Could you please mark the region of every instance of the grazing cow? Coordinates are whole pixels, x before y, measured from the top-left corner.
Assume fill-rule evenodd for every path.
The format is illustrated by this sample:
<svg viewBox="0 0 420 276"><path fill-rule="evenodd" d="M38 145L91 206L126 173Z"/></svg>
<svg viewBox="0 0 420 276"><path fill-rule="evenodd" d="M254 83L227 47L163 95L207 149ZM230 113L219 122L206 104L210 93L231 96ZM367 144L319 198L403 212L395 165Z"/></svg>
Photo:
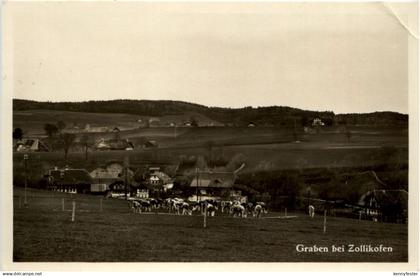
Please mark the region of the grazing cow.
<svg viewBox="0 0 420 276"><path fill-rule="evenodd" d="M225 210L226 210L230 211L231 207L232 207L233 203L232 201L223 201L219 204L221 205L221 211L223 214Z"/></svg>
<svg viewBox="0 0 420 276"><path fill-rule="evenodd" d="M180 210L181 212L181 214L184 215L190 215L191 217L192 213L192 207L190 207L190 205L186 202L182 202L177 204L178 213L178 215Z"/></svg>
<svg viewBox="0 0 420 276"><path fill-rule="evenodd" d="M129 204L131 210L135 213L140 213L141 211L141 206L139 202L135 201L130 201Z"/></svg>
<svg viewBox="0 0 420 276"><path fill-rule="evenodd" d="M263 207L259 204L257 204L254 208L253 212L253 216L257 218L260 218L263 211Z"/></svg>
<svg viewBox="0 0 420 276"><path fill-rule="evenodd" d="M315 214L315 209L313 205L309 205L308 209L309 215L312 219L313 218Z"/></svg>
<svg viewBox="0 0 420 276"><path fill-rule="evenodd" d="M207 205L207 215L210 216L214 217L215 215L215 211L219 209L214 205L209 203Z"/></svg>
<svg viewBox="0 0 420 276"><path fill-rule="evenodd" d="M253 203L243 203L241 204L245 209L247 214L250 213L252 213L253 209Z"/></svg>
<svg viewBox="0 0 420 276"><path fill-rule="evenodd" d="M138 200L134 201L137 202L140 204L140 212L143 211L148 212L146 211L151 212L151 207L152 209L151 202L150 204L149 200L143 199Z"/></svg>
<svg viewBox="0 0 420 276"><path fill-rule="evenodd" d="M239 204L236 204L232 206L230 210L230 213L233 214L233 217L246 217L246 208Z"/></svg>
<svg viewBox="0 0 420 276"><path fill-rule="evenodd" d="M149 199L150 204L152 208L156 210L162 206L162 200L158 199L150 198L152 199Z"/></svg>

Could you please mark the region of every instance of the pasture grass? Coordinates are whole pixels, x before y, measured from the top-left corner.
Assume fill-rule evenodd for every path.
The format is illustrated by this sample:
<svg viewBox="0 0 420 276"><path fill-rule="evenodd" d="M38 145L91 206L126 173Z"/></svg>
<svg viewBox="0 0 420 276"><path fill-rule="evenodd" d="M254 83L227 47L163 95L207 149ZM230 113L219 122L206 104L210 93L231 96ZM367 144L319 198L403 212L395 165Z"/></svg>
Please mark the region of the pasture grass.
<svg viewBox="0 0 420 276"><path fill-rule="evenodd" d="M13 259L17 262L196 262L406 262L408 257L407 239L408 241L407 225L397 224L387 224L333 217L327 218L327 233L323 235L323 216L318 214L312 219L301 213L287 213L298 217L287 219L276 219L234 218L220 215L207 218L207 228L203 229L203 218L199 216L140 214L129 212L128 205L124 200L112 199L103 199L103 211L98 210L100 197L89 195L74 195L31 189L28 193L29 208L18 207L19 196L23 200L23 189L14 188L14 201L13 236L14 240ZM394 249L392 253L301 253L296 251L296 244L324 246L356 244L365 244L390 246ZM76 222L71 222L71 200L76 200ZM61 211L61 201L64 196L66 204L65 211ZM282 213L270 212L267 216L282 216Z"/></svg>

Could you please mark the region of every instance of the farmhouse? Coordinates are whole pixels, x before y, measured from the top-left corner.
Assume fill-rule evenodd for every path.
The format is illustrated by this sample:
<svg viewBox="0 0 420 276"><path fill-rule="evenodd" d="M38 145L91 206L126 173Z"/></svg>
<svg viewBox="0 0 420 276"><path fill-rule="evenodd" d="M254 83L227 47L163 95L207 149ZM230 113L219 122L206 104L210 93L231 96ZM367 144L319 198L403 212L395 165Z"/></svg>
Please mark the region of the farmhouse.
<svg viewBox="0 0 420 276"><path fill-rule="evenodd" d="M84 127L84 132L91 132L89 133L98 132L109 132L109 128L107 127L91 127L90 124L86 124L85 129Z"/></svg>
<svg viewBox="0 0 420 276"><path fill-rule="evenodd" d="M374 218L382 221L389 222L393 222L406 223L408 216L408 192L404 190L390 190L381 189L369 191L363 195L359 201L359 204L365 207L362 212L365 216Z"/></svg>
<svg viewBox="0 0 420 276"><path fill-rule="evenodd" d="M153 127L154 126L159 126L160 124L160 119L156 117L151 117L149 120L149 126Z"/></svg>
<svg viewBox="0 0 420 276"><path fill-rule="evenodd" d="M319 118L315 118L312 123L312 126L325 126L325 123Z"/></svg>
<svg viewBox="0 0 420 276"><path fill-rule="evenodd" d="M244 197L242 196L241 191L234 190L234 184L236 178L234 172L201 172L195 177L194 177L190 184L190 190L194 195L198 194L198 199L209 198L230 198L230 199L243 201ZM193 200L197 200L195 197Z"/></svg>
<svg viewBox="0 0 420 276"><path fill-rule="evenodd" d="M73 169L69 168L59 169L57 167L49 171L49 178L48 189L55 191L65 192L72 193L90 193L90 186L92 182L92 179L88 172L84 169Z"/></svg>
<svg viewBox="0 0 420 276"><path fill-rule="evenodd" d="M147 180L148 184L152 186L162 186L163 190L171 189L173 186L172 180L168 175L161 171L160 172L160 168L156 167L150 167L149 170L149 174Z"/></svg>
<svg viewBox="0 0 420 276"><path fill-rule="evenodd" d="M16 151L21 152L34 152L45 151L49 151L49 149L47 145L40 140L38 139L22 139L17 142L15 148L16 146Z"/></svg>
<svg viewBox="0 0 420 276"><path fill-rule="evenodd" d="M104 167L100 167L92 171L90 175L92 179L91 192L95 192L100 193L108 191L112 193L120 193L125 191L125 171L123 166L117 163L112 163ZM132 179L135 173L128 168L128 180Z"/></svg>
<svg viewBox="0 0 420 276"><path fill-rule="evenodd" d="M95 145L95 149L98 150L102 151L111 150L132 150L134 149L134 145L126 139L111 139L107 140L103 139L100 139L98 143Z"/></svg>

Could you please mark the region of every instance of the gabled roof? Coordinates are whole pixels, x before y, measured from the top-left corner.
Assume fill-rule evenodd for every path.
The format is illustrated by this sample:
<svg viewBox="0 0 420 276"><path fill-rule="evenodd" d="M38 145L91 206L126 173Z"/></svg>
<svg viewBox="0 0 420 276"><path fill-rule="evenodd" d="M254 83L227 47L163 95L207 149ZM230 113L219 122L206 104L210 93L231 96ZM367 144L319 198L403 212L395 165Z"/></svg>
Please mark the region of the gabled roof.
<svg viewBox="0 0 420 276"><path fill-rule="evenodd" d="M235 180L235 175L231 172L208 172L204 173L199 173L198 176L198 182L196 175L191 182L190 187L213 188L232 188L234 184Z"/></svg>
<svg viewBox="0 0 420 276"><path fill-rule="evenodd" d="M48 146L40 140L38 139L22 139L22 140L17 142L16 144L17 148L17 151L49 151Z"/></svg>
<svg viewBox="0 0 420 276"><path fill-rule="evenodd" d="M149 140L145 142L144 145L144 146L149 147L155 147L157 146L157 142L153 140Z"/></svg>
<svg viewBox="0 0 420 276"><path fill-rule="evenodd" d="M353 188L353 189L362 193L362 194L368 191L371 191L381 189L386 189L388 188L386 184L380 180L374 171L365 171L367 172L360 173L350 179L346 182L346 185L348 185Z"/></svg>

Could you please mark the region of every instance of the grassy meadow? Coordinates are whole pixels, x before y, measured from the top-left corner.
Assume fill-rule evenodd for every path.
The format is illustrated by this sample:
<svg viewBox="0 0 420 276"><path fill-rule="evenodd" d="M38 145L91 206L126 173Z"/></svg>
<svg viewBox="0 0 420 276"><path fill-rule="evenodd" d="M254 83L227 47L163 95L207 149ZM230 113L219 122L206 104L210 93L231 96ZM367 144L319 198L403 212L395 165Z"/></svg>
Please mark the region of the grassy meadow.
<svg viewBox="0 0 420 276"><path fill-rule="evenodd" d="M17 262L122 262L260 262L406 262L408 257L407 246L407 224L387 224L334 217L327 217L327 232L323 235L323 216L317 213L313 219L302 213L287 213L293 218L281 218L285 214L269 212L263 219L247 218L234 218L218 214L214 217L207 217L207 228L203 228L203 217L198 215L192 216L184 216L164 214L137 214L129 212L127 204L124 200L112 199L103 199L102 212L100 208L100 197L88 195L73 195L32 189L28 191L29 208L23 208L23 189L14 188L14 210L13 214L14 240L13 259ZM384 245L393 249L392 253L331 253L312 253L296 252L297 244L325 246L331 249L332 244L338 246L352 244L358 245L367 244L374 246ZM75 222L71 222L71 203L73 199L76 203L76 213ZM62 198L65 198L65 211L62 211ZM19 209L19 197L22 204Z"/></svg>

